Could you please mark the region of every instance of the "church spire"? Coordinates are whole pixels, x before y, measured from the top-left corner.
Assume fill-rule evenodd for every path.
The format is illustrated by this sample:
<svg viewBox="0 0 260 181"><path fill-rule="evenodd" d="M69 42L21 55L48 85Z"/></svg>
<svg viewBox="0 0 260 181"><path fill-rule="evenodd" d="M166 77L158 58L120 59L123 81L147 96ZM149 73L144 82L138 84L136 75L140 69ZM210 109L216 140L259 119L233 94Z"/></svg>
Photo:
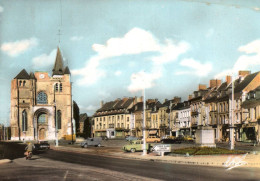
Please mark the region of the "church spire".
<svg viewBox="0 0 260 181"><path fill-rule="evenodd" d="M63 72L63 60L59 47L57 49L57 53L55 62L52 72L53 72L52 75L61 75L65 74Z"/></svg>

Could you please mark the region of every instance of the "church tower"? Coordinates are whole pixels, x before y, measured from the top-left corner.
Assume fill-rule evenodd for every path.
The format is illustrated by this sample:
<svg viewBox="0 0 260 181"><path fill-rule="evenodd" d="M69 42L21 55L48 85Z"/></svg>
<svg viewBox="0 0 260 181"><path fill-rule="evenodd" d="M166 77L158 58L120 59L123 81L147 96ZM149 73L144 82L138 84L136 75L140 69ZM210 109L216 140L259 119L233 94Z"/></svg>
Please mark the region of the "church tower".
<svg viewBox="0 0 260 181"><path fill-rule="evenodd" d="M12 80L11 85L11 140L52 140L65 138L72 135L72 85L70 81L70 72L69 68L63 66L63 59L59 47L58 48L52 72L52 76L49 76L48 72L38 71L29 75L25 69L24 69Z"/></svg>

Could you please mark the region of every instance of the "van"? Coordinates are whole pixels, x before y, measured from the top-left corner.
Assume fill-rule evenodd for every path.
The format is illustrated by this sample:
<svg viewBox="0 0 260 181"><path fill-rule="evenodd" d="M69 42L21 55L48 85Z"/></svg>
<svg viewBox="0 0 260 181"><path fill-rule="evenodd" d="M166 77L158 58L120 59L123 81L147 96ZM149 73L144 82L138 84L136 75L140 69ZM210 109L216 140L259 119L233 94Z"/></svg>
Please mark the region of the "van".
<svg viewBox="0 0 260 181"><path fill-rule="evenodd" d="M81 147L83 148L87 148L89 146L96 146L100 147L101 145L102 138L100 137L95 137L93 138L88 138L84 141L81 143Z"/></svg>

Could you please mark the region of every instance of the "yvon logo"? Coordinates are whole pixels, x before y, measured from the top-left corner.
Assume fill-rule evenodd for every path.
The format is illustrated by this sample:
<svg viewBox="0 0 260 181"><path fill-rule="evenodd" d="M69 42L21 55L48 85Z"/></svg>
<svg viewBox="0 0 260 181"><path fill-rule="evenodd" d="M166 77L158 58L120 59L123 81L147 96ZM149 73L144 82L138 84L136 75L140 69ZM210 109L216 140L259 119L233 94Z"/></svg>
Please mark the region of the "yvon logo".
<svg viewBox="0 0 260 181"><path fill-rule="evenodd" d="M226 166L228 171L229 170L239 166L245 165L248 163L245 161L244 160L247 155L247 152L246 154L239 156L229 156L227 160L224 164L225 168Z"/></svg>

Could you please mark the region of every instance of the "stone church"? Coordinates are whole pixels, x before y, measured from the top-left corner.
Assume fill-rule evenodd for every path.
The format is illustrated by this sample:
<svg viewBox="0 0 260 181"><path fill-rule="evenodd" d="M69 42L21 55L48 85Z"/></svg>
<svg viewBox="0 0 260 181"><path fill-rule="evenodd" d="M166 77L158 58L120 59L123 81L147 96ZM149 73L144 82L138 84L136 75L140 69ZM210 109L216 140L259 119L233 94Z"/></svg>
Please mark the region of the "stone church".
<svg viewBox="0 0 260 181"><path fill-rule="evenodd" d="M41 71L28 74L24 68L11 82L11 111L10 115L11 127L11 140L55 140L56 136L60 139L73 134L72 106L72 87L70 71L68 67L63 65L63 59L60 51L58 47L56 58L51 76L46 72Z"/></svg>

